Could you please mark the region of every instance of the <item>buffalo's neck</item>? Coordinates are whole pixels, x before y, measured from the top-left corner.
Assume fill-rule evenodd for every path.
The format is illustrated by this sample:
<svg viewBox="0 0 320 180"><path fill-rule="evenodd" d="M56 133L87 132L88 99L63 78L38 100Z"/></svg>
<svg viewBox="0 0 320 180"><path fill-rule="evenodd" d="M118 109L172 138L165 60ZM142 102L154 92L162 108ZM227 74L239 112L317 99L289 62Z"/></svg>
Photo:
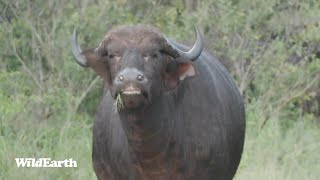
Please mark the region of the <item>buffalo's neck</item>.
<svg viewBox="0 0 320 180"><path fill-rule="evenodd" d="M144 111L139 111L121 114L121 117L131 149L131 151L134 155L139 161L147 161L164 155L168 148L169 142L168 119L166 116L167 112L159 112L159 109L166 109L158 107L163 105L161 104L157 104L156 107L149 108ZM153 112L156 110L157 112Z"/></svg>
<svg viewBox="0 0 320 180"><path fill-rule="evenodd" d="M158 177L158 179L184 179L180 173L180 170L183 169L183 164L181 160L181 156L178 145L175 141L173 130L174 125L172 121L176 106L173 102L173 97L167 98L164 96L157 101L153 102L151 106L139 112L139 111L127 113L120 113L121 122L126 133L131 161L133 164L134 169L139 176L137 179L150 179L150 177ZM148 178L141 178L146 177Z"/></svg>
<svg viewBox="0 0 320 180"><path fill-rule="evenodd" d="M156 118L151 117L147 117L135 114L127 114L127 117L125 121L129 121L125 125L126 132L131 149L132 153L136 156L136 158L142 161L152 159L164 153L168 145L169 140L167 123L163 121L157 122Z"/></svg>

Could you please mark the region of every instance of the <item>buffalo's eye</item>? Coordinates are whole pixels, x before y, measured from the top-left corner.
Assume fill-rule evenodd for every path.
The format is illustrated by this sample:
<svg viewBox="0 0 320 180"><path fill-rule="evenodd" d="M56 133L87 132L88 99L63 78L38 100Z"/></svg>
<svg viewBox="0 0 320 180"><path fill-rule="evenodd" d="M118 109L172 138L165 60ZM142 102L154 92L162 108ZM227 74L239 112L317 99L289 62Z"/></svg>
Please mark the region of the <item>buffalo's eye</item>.
<svg viewBox="0 0 320 180"><path fill-rule="evenodd" d="M108 56L108 52L106 50L100 49L98 51L101 56Z"/></svg>
<svg viewBox="0 0 320 180"><path fill-rule="evenodd" d="M151 59L157 59L159 56L157 52L152 52L154 53L150 53L144 56L145 61L148 62L150 58Z"/></svg>
<svg viewBox="0 0 320 180"><path fill-rule="evenodd" d="M154 59L158 57L157 53L153 53L149 56Z"/></svg>
<svg viewBox="0 0 320 180"><path fill-rule="evenodd" d="M113 54L109 54L108 57L109 58L111 59L115 57L115 55Z"/></svg>

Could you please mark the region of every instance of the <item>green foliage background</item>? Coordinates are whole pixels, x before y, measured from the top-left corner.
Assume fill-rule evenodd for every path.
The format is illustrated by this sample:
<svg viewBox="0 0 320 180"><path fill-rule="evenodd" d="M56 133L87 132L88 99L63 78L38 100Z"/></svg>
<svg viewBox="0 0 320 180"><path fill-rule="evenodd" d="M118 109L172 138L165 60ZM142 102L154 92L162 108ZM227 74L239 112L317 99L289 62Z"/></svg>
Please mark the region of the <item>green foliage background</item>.
<svg viewBox="0 0 320 180"><path fill-rule="evenodd" d="M70 36L73 29L77 28L80 35L79 40L84 47L95 47L107 31L114 26L126 24L150 24L160 28L166 35L181 41L193 41L195 25L199 26L205 36L207 48L220 58L234 77L245 99L247 119L247 132L243 157L235 179L240 180L273 179L319 179L320 175L320 106L316 99L320 86L320 0L255 0L229 0L202 1L182 0L133 1L123 0L114 1L96 0L92 2L88 0L22 1L0 0L0 156L0 179L95 179L91 161L91 131L94 114L99 102L102 81L90 70L83 69L75 63L71 54ZM53 159L61 159L72 158L78 161L78 168L16 168L14 157L49 157Z"/></svg>

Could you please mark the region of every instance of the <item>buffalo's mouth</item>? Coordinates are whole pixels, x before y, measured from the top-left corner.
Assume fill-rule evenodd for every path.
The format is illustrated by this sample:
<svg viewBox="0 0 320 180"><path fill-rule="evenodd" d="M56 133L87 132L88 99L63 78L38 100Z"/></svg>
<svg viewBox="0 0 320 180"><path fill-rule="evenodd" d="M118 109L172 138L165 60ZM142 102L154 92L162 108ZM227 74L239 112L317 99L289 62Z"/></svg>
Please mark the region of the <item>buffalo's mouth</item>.
<svg viewBox="0 0 320 180"><path fill-rule="evenodd" d="M122 89L117 92L115 96L116 102L117 103L118 99L121 99L122 107L122 108L127 109L137 109L143 107L148 101L148 95L147 91L143 90L142 88L138 88L131 85L130 86Z"/></svg>
<svg viewBox="0 0 320 180"><path fill-rule="evenodd" d="M120 93L124 95L141 95L142 93L141 89L131 86L130 86L126 88L121 92Z"/></svg>

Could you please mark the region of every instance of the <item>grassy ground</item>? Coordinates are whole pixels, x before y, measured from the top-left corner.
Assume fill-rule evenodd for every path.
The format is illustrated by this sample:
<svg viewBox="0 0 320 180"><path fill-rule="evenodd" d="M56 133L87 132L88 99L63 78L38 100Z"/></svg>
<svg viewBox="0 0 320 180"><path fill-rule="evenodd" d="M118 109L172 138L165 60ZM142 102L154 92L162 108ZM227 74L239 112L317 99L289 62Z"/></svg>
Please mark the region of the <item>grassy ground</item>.
<svg viewBox="0 0 320 180"><path fill-rule="evenodd" d="M58 121L59 122L49 121L34 123L35 120L21 117L17 122L2 120L1 124L2 130L5 135L0 137L1 145L0 154L1 164L0 178L5 179L35 179L96 179L91 164L91 125L92 118L79 115L66 122ZM290 180L300 179L317 180L320 175L320 159L319 150L320 144L318 140L320 136L319 127L306 122L305 119L300 119L301 122L296 123L287 131L283 133L279 124L279 119L272 118L268 124L262 129L254 122L260 119L250 119L249 116L244 152L240 167L235 178L241 180L260 179L273 180L277 179ZM14 159L16 157L49 157L53 159L61 159L72 158L78 162L78 168L17 168ZM12 126L16 128L12 132Z"/></svg>
<svg viewBox="0 0 320 180"><path fill-rule="evenodd" d="M69 1L61 0L49 2L37 0L33 1L18 1L0 0L0 48L0 179L95 179L91 162L92 124L95 110L99 103L102 82L91 70L82 68L75 63L72 56L69 41L72 30L76 27L80 33L79 40L84 48L97 45L107 30L115 25L145 23L159 27L165 34L179 40L187 40L194 36L193 28L196 23L200 27L206 38L207 48L222 59L234 77L245 99L247 119L247 131L243 157L235 179L287 180L304 179L317 180L320 176L320 126L320 105L314 101L315 93L320 86L320 44L319 22L320 4L317 0L299 1L227 1L197 1L195 8L190 7L187 0L159 1L101 1ZM78 162L78 168L16 168L15 157L49 157L56 160L72 158Z"/></svg>
<svg viewBox="0 0 320 180"><path fill-rule="evenodd" d="M265 180L296 180L303 179L314 180L319 179L320 157L318 152L320 144L317 140L320 136L319 127L306 122L305 119L298 119L302 122L295 123L287 132L283 133L279 124L278 123L279 119L273 117L268 124L263 129L257 128L256 124L249 123L247 127L247 133L243 157L235 179L244 180L258 179Z"/></svg>

